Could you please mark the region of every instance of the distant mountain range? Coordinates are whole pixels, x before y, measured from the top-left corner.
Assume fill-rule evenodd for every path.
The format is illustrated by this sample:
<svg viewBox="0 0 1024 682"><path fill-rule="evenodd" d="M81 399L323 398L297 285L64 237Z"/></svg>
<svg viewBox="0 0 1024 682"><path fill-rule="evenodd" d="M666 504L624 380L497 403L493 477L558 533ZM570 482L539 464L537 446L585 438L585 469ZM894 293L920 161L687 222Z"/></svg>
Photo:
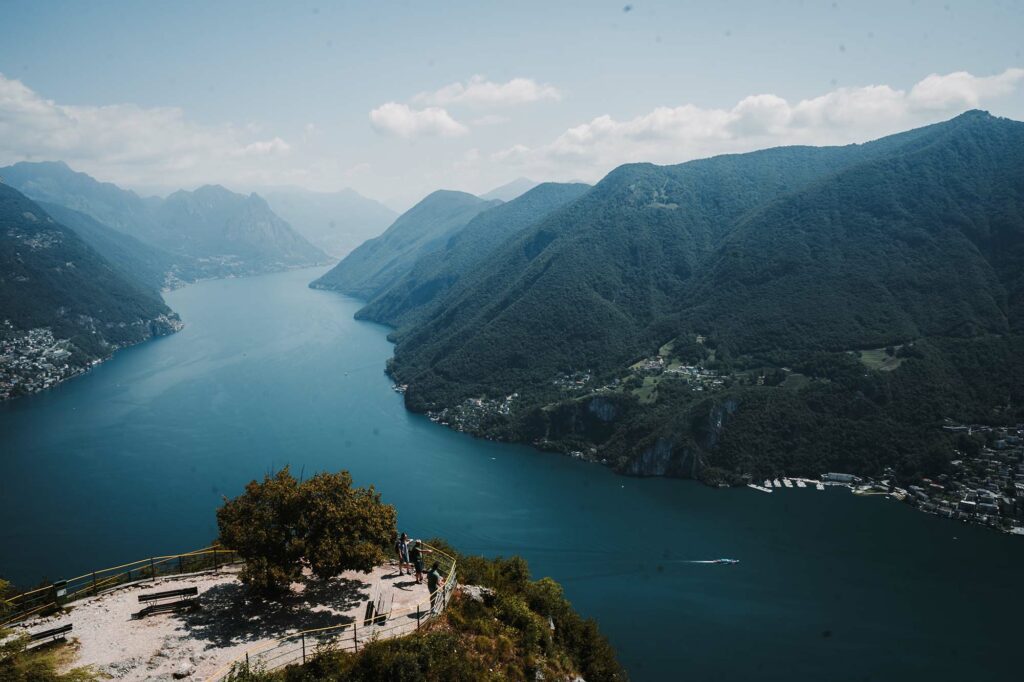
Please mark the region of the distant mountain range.
<svg viewBox="0 0 1024 682"><path fill-rule="evenodd" d="M536 187L539 183L524 177L520 177L512 181L481 195L480 198L487 200L500 200L506 202L511 201Z"/></svg>
<svg viewBox="0 0 1024 682"><path fill-rule="evenodd" d="M157 290L122 273L74 232L52 218L46 211L15 189L0 183L0 399L31 392L54 384L84 370L93 361L107 357L118 348L177 330L181 323L163 302Z"/></svg>
<svg viewBox="0 0 1024 682"><path fill-rule="evenodd" d="M380 236L363 243L336 266L312 284L315 288L331 289L365 299L372 298L407 275L419 258L442 249L450 238L480 213L501 203L497 200L486 201L468 193L443 190L439 190L432 193L402 215Z"/></svg>
<svg viewBox="0 0 1024 682"><path fill-rule="evenodd" d="M102 183L83 173L75 172L62 162L21 162L0 170L4 182L35 200L64 207L86 215L103 225L173 255L172 268L167 272L171 280L202 277L236 276L329 262L329 256L310 243L271 210L265 200L255 194L239 195L219 186L204 186L192 192L179 191L164 199L154 197L144 198L110 183Z"/></svg>
<svg viewBox="0 0 1024 682"><path fill-rule="evenodd" d="M563 205L577 198L589 189L589 185L546 183L535 187L519 197L480 213L449 237L438 249L419 256L408 272L372 297L357 316L397 327L408 325L415 320L428 318L439 311L436 305L448 290L507 240Z"/></svg>
<svg viewBox="0 0 1024 682"><path fill-rule="evenodd" d="M1024 124L971 111L950 121L860 145L827 148L793 147L712 158L668 167L634 164L617 168L590 190L550 198L517 215L519 199L494 208L464 195L458 199L481 210L471 219L451 221L445 195L433 197L400 218L384 236L363 246L319 282L369 301L359 315L396 325L392 374L407 387L406 404L465 431L568 451L633 474L691 476L717 482L785 473L814 475L830 470L917 475L947 471L953 450L940 428L944 418L991 422L1024 421ZM490 235L476 248L459 247L473 236Z"/></svg>
<svg viewBox="0 0 1024 682"><path fill-rule="evenodd" d="M350 189L345 189L334 193L315 192L293 187L260 190L260 194L266 199L273 211L286 220L309 241L331 256L341 259L365 241L380 235L399 215L389 208Z"/></svg>
<svg viewBox="0 0 1024 682"><path fill-rule="evenodd" d="M117 348L180 328L178 317L162 302L161 290L206 278L245 275L331 262L329 257L276 215L261 196L237 194L217 185L176 192L164 199L142 197L109 183L102 183L59 162L49 163L19 163L0 170L3 210L0 214L0 367L0 399L49 387L86 369L90 363L107 357Z"/></svg>

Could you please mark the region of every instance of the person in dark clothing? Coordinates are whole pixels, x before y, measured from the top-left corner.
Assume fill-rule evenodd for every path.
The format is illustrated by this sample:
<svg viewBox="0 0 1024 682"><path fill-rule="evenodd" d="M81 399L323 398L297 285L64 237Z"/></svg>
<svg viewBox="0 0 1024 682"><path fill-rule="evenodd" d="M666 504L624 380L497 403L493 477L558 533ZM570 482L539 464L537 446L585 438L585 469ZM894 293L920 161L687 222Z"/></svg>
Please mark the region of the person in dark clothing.
<svg viewBox="0 0 1024 682"><path fill-rule="evenodd" d="M412 570L409 553L409 539L406 533L402 532L396 542L395 548L398 555L398 559L399 575L403 575L403 569L405 569L411 574Z"/></svg>
<svg viewBox="0 0 1024 682"><path fill-rule="evenodd" d="M431 569L427 574L427 578L428 590L430 595L431 613L437 613L437 605L443 603L443 594L442 589L445 584L445 580L441 574L439 566L439 562L434 561Z"/></svg>
<svg viewBox="0 0 1024 682"><path fill-rule="evenodd" d="M417 540L412 548L409 552L409 556L413 563L415 570L416 583L421 585L423 581L424 565L423 555L432 553L432 550L425 549L421 540Z"/></svg>

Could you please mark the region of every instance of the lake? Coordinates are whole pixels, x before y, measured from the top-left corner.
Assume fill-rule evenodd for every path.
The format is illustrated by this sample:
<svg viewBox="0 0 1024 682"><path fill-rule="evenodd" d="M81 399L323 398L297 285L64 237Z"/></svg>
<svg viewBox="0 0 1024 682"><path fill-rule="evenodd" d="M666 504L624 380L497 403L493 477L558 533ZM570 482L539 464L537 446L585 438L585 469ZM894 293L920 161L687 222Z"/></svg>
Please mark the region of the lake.
<svg viewBox="0 0 1024 682"><path fill-rule="evenodd" d="M359 485L375 484L399 511L399 526L415 537L443 536L464 552L525 556L537 577L548 575L561 582L579 612L597 619L634 679L975 679L985 674L1018 676L1015 654L1024 604L1024 540L926 515L891 500L855 497L845 490L783 489L769 495L748 489L714 490L689 481L624 478L601 467L519 446L482 441L449 430L407 411L382 369L391 352L384 327L352 319L359 301L305 286L322 272L315 269L195 284L165 297L188 325L180 333L119 352L113 359L52 391L0 405L0 515L0 575L24 583L64 577L149 556L195 549L216 537L215 510L225 495L236 495L248 481L289 463L296 474L349 469ZM722 556L741 560L734 566L690 563Z"/></svg>

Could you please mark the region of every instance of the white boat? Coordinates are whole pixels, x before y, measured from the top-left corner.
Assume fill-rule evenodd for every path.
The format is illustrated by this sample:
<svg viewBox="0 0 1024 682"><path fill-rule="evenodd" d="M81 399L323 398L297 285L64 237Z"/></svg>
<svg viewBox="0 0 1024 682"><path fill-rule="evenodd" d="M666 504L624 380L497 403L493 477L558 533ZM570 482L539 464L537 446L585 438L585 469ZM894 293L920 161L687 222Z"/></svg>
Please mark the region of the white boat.
<svg viewBox="0 0 1024 682"><path fill-rule="evenodd" d="M765 479L763 484L765 488L770 488L772 487L772 483L770 479Z"/></svg>
<svg viewBox="0 0 1024 682"><path fill-rule="evenodd" d="M774 479L773 484L775 488L781 488L783 487L779 479L775 478L777 479Z"/></svg>
<svg viewBox="0 0 1024 682"><path fill-rule="evenodd" d="M793 488L792 483L790 479L784 477L783 482L786 488Z"/></svg>
<svg viewBox="0 0 1024 682"><path fill-rule="evenodd" d="M797 479L796 484L798 488L805 488L806 486L805 482L801 479Z"/></svg>
<svg viewBox="0 0 1024 682"><path fill-rule="evenodd" d="M760 491L768 493L773 493L772 489L769 487L763 487L753 483L747 484L750 488Z"/></svg>
<svg viewBox="0 0 1024 682"><path fill-rule="evenodd" d="M816 489L820 491L824 490L824 486L821 482L817 482L819 483L816 483Z"/></svg>

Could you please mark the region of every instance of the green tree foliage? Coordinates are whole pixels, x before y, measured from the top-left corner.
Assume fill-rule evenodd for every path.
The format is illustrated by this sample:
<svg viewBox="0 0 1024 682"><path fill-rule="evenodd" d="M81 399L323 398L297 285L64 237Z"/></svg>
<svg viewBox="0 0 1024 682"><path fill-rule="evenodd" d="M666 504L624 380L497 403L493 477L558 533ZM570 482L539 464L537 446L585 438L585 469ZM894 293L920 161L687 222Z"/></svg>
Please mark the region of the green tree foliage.
<svg viewBox="0 0 1024 682"><path fill-rule="evenodd" d="M12 608L7 599L11 590L11 586L9 582L1 578L0 579L0 617L12 610Z"/></svg>
<svg viewBox="0 0 1024 682"><path fill-rule="evenodd" d="M243 494L231 500L226 500L217 513L219 543L236 551L247 561L240 575L241 580L255 589L265 591L284 589L301 575L304 546L297 527L299 512L299 484L286 467L272 476L267 475L262 482L250 481Z"/></svg>
<svg viewBox="0 0 1024 682"><path fill-rule="evenodd" d="M387 552L396 532L396 515L393 507L383 503L374 488L353 487L349 472L319 474L304 482L297 481L286 467L273 475L267 475L262 482L251 481L241 495L224 503L217 513L220 543L237 551L246 561L240 575L242 581L257 591L273 591L286 589L290 583L300 578L304 567L308 567L317 578L327 579L347 570L369 571L387 558Z"/></svg>
<svg viewBox="0 0 1024 682"><path fill-rule="evenodd" d="M394 507L382 503L380 494L373 488L353 488L351 475L346 470L339 473L320 473L299 486L298 504L299 513L297 532L303 541L305 558L314 574L324 578L352 569L368 572L387 558L386 550L390 547L396 532L397 517Z"/></svg>

